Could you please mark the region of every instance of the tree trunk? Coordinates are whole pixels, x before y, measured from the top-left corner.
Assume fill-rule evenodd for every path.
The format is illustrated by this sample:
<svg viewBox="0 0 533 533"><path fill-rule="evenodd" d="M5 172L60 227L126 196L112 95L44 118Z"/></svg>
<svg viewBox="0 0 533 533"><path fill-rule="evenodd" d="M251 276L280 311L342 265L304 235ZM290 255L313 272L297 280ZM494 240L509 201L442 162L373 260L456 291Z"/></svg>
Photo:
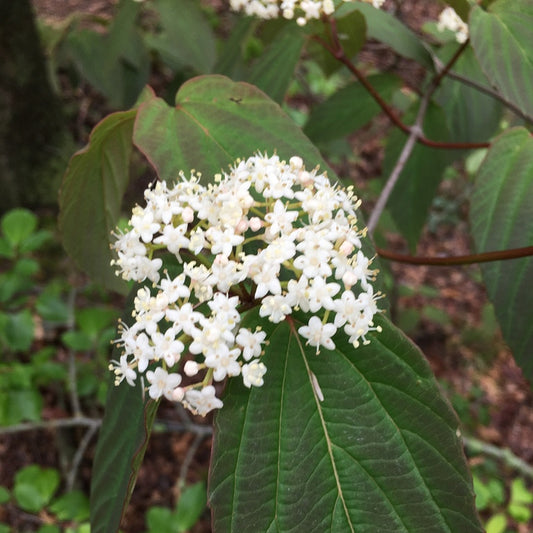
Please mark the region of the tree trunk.
<svg viewBox="0 0 533 533"><path fill-rule="evenodd" d="M0 0L0 214L11 208L22 205L32 208L56 203L58 187L65 164L61 154L66 139L68 138L60 100L52 91L47 75L44 55L41 49L30 0Z"/></svg>

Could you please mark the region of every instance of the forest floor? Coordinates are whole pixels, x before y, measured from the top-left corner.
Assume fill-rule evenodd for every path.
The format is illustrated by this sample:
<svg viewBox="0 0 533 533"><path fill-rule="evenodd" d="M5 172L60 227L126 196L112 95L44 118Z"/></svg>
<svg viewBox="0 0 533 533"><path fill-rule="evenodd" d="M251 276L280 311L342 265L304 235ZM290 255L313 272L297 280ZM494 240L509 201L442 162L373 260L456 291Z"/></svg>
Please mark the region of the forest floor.
<svg viewBox="0 0 533 533"><path fill-rule="evenodd" d="M485 292L478 267L431 267L382 262L384 270L389 270L394 279L395 293L393 316L423 351L443 388L460 416L465 434L502 449L508 449L527 463L533 466L533 397L530 386L523 377L501 337ZM173 506L177 492L177 480L183 478L189 483L207 479L212 437L192 432L161 431L152 436L122 530L126 533L138 533L145 530L144 516L147 509L155 505ZM418 256L440 256L469 254L471 249L467 224L468 205L462 200L459 180L446 180L442 185L439 194L448 210L444 213L436 206L431 215L433 224L428 225L416 251ZM7 484L18 469L27 464L57 465L57 435L36 431L0 438L0 456L4 465L2 484ZM379 119L376 125L349 139L357 156L334 166L340 175L351 177L363 196L372 189L372 180L381 173L383 129L389 126L385 119ZM73 12L81 10L108 17L114 2L107 0L33 0L38 16L60 21ZM391 51L370 44L364 52L365 59L400 72L408 84L416 87L420 74L417 68L402 63ZM435 2L404 1L400 3L403 18L416 28L441 8ZM89 485L94 444L88 450L80 471L81 485L87 489ZM78 94L79 110L99 104L89 89ZM159 414L162 418L183 423L183 414L166 404ZM392 232L387 238L389 249L407 254L405 242ZM508 483L517 475L516 470L498 461L501 477ZM492 458L471 453L467 445L466 452L472 467ZM193 533L210 532L208 513L194 528ZM533 530L533 524L517 524L515 531L522 533ZM209 419L194 420L195 424L210 426ZM75 120L84 121L81 110ZM216 7L222 2L210 1ZM83 130L89 132L92 122ZM46 407L52 413L54 405Z"/></svg>

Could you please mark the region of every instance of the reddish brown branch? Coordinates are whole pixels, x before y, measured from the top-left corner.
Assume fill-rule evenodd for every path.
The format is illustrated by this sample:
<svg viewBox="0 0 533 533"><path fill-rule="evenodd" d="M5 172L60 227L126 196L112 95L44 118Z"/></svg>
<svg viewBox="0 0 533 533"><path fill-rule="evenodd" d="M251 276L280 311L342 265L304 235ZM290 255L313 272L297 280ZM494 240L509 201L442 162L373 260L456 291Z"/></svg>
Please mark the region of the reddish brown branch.
<svg viewBox="0 0 533 533"><path fill-rule="evenodd" d="M481 263L502 260L507 260L531 256L533 256L533 246L500 251L495 251L476 254L448 257L419 257L401 254L379 248L376 249L377 253L381 258L397 262L415 265L451 266Z"/></svg>
<svg viewBox="0 0 533 533"><path fill-rule="evenodd" d="M378 104L391 122L403 132L407 134L412 134L412 127L405 125L395 112L368 81L364 75L357 68L347 56L338 37L334 18L330 18L331 38L333 43L333 47L323 41L320 37L314 35L313 39L321 44L327 51L347 68L365 88ZM491 145L487 142L472 143L458 142L448 142L436 141L429 139L420 133L416 139L418 143L434 148L445 149L469 149L486 148ZM443 77L455 62L466 46L465 42L448 63L436 76L432 82L433 90L437 87Z"/></svg>

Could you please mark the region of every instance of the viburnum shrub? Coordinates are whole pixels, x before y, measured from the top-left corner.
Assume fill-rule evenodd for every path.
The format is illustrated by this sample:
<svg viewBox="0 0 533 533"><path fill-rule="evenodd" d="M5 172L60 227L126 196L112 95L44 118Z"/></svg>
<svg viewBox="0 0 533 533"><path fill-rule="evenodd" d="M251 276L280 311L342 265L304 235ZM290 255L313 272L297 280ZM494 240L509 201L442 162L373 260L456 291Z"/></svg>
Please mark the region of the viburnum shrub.
<svg viewBox="0 0 533 533"><path fill-rule="evenodd" d="M240 326L241 314L259 305L259 316L275 323L281 322L296 309L309 314L309 323L298 328L298 333L319 355L320 347L334 350L333 336L341 327L354 347L370 342L366 337L370 331L381 331L372 321L378 308L372 284L376 272L369 268L372 261L361 252L361 241L366 231L358 229L356 210L360 203L350 186L346 192L340 185L332 185L325 174L306 170L300 157L294 155L288 163L277 157L258 154L244 161L238 161L228 174L216 175L214 184L203 185L194 173L169 187L164 181L145 191L146 207L134 207L129 230L119 235L113 246L119 258L111 262L119 267L118 273L125 279L150 284L138 289L134 304L134 325L121 324L121 358L112 364L118 386L124 379L133 386L138 373L146 375L149 396L156 400L163 397L182 403L194 413L204 414L223 405L212 384L228 377L241 376L245 387L261 386L267 368L260 358L266 335L258 324L254 330ZM172 278L165 268L162 253L168 253L182 266L180 273ZM168 371L175 368L194 380L184 387L181 373ZM182 256L193 256L194 260L186 260Z"/></svg>
<svg viewBox="0 0 533 533"><path fill-rule="evenodd" d="M118 531L161 401L179 402L194 415L213 416L213 441L207 494L214 532L480 532L483 528L475 509L471 475L464 457L461 427L422 353L391 321L384 283L385 260L442 266L481 263L482 276L505 339L527 378L533 377L530 287L533 282L531 212L533 157L533 47L528 30L533 24L531 0L450 1L415 33L394 13L400 4L392 1L230 0L220 9L220 23L214 31L214 16L193 0L122 1L110 32L70 41L78 70L115 103L137 101L132 108L111 113L94 128L88 146L73 156L62 185L60 222L65 248L87 272L111 289L129 295L109 366L116 385L110 388L95 457L91 487L91 532ZM473 254L455 257L417 257L380 248L392 227L405 238L406 249L415 250L443 177L452 175L468 200ZM360 190L345 185L350 176L336 176L319 150L337 160L352 159L358 143L340 142L353 133L373 134L384 122L371 123L381 112L393 126L381 132L383 181ZM116 230L130 176L133 150L143 155L153 181L121 230ZM416 81L409 84L361 50L369 38L415 65ZM183 81L172 105L145 87L150 56ZM359 197L379 189L377 200L366 202L369 218L363 222ZM84 38L106 51L96 68Z"/></svg>

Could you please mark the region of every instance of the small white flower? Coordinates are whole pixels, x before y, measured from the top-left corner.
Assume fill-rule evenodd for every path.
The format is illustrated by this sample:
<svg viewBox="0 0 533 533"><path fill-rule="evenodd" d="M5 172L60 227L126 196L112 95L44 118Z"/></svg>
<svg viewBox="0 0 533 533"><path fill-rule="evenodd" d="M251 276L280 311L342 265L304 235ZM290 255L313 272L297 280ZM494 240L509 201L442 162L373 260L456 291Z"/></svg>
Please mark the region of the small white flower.
<svg viewBox="0 0 533 533"><path fill-rule="evenodd" d="M159 223L154 222L154 217L152 211L146 211L138 207L134 209L134 213L131 219L131 225L138 233L143 241L147 243L151 241L154 234L161 228Z"/></svg>
<svg viewBox="0 0 533 533"><path fill-rule="evenodd" d="M317 277L312 280L307 292L309 304L309 308L311 312L316 312L321 308L329 310L334 309L333 297L339 292L341 286L337 283L327 283L322 277Z"/></svg>
<svg viewBox="0 0 533 533"><path fill-rule="evenodd" d="M170 224L165 226L161 235L152 241L156 244L164 244L170 252L176 255L181 263L180 249L188 249L190 241L185 235L187 228L187 224L182 224L176 227L175 227Z"/></svg>
<svg viewBox="0 0 533 533"><path fill-rule="evenodd" d="M292 230L292 223L298 218L298 211L293 210L291 211L287 211L285 206L279 199L275 202L273 210L265 215L265 221L270 224L269 231L271 234L275 235L281 232L288 233Z"/></svg>
<svg viewBox="0 0 533 533"><path fill-rule="evenodd" d="M245 328L241 328L236 337L237 344L242 347L242 356L247 361L255 357L259 357L261 355L262 345L264 342L266 337L266 333L262 331L257 331L253 333L249 330Z"/></svg>
<svg viewBox="0 0 533 533"><path fill-rule="evenodd" d="M192 412L204 416L213 409L217 409L222 407L223 403L220 399L216 397L216 392L214 386L208 385L210 386L203 387L202 390L186 390L184 402L188 405Z"/></svg>
<svg viewBox="0 0 533 533"><path fill-rule="evenodd" d="M206 235L211 243L211 252L214 254L222 254L227 257L231 254L233 247L242 243L244 239L243 235L238 235L231 229L226 229L223 231L217 228L212 228L207 229Z"/></svg>
<svg viewBox="0 0 533 533"><path fill-rule="evenodd" d="M170 374L160 366L153 371L147 371L146 376L148 381L151 385L148 392L151 398L157 400L163 395L169 399L172 399L173 390L181 383L182 376L174 372Z"/></svg>
<svg viewBox="0 0 533 533"><path fill-rule="evenodd" d="M190 303L185 303L177 309L168 309L165 315L166 319L171 322L176 330L181 330L189 336L193 336L197 333L198 329L197 325L204 316L200 313L195 311Z"/></svg>
<svg viewBox="0 0 533 533"><path fill-rule="evenodd" d="M274 323L278 323L285 319L287 315L291 313L291 309L282 295L270 295L263 299L260 309L260 317L268 317L269 320Z"/></svg>
<svg viewBox="0 0 533 533"><path fill-rule="evenodd" d="M113 371L115 375L115 386L118 386L125 378L129 386L135 386L136 372L129 366L126 353L120 357L120 362L112 361L108 368Z"/></svg>
<svg viewBox="0 0 533 533"><path fill-rule="evenodd" d="M293 279L289 281L287 287L286 302L291 308L300 309L305 312L309 311L308 286L308 280L305 275L301 275L297 281Z"/></svg>
<svg viewBox="0 0 533 533"><path fill-rule="evenodd" d="M261 362L257 360L252 360L251 362L242 366L242 376L244 385L249 388L252 386L259 387L263 385L264 383L263 377L267 370L266 366Z"/></svg>
<svg viewBox="0 0 533 533"><path fill-rule="evenodd" d="M319 352L319 348L321 345L330 350L335 349L335 345L331 337L335 334L337 329L334 325L329 323L323 324L321 320L316 316L312 316L307 326L303 326L298 329L299 334L304 338L308 339L307 344L317 347L317 355Z"/></svg>
<svg viewBox="0 0 533 533"><path fill-rule="evenodd" d="M255 293L255 298L259 299L269 293L275 295L281 294L281 287L278 275L279 275L279 265L275 264L269 265L267 263L259 273L252 277L257 286Z"/></svg>
<svg viewBox="0 0 533 533"><path fill-rule="evenodd" d="M153 344L154 358L158 359L163 358L168 365L171 366L175 365L179 361L184 349L184 344L175 337L176 333L171 327L163 333L157 332L150 336Z"/></svg>
<svg viewBox="0 0 533 533"><path fill-rule="evenodd" d="M184 274L180 274L175 278L171 280L167 273L167 278L162 278L160 282L160 287L162 292L167 298L169 303L175 302L181 298L188 298L190 295L190 290L185 284L186 279Z"/></svg>
<svg viewBox="0 0 533 533"><path fill-rule="evenodd" d="M240 354L240 349L234 349L232 350L219 350L208 355L205 360L205 365L210 368L214 368L213 377L215 381L221 381L227 377L225 376L235 376L239 375L241 371L241 367L238 362L237 359Z"/></svg>

